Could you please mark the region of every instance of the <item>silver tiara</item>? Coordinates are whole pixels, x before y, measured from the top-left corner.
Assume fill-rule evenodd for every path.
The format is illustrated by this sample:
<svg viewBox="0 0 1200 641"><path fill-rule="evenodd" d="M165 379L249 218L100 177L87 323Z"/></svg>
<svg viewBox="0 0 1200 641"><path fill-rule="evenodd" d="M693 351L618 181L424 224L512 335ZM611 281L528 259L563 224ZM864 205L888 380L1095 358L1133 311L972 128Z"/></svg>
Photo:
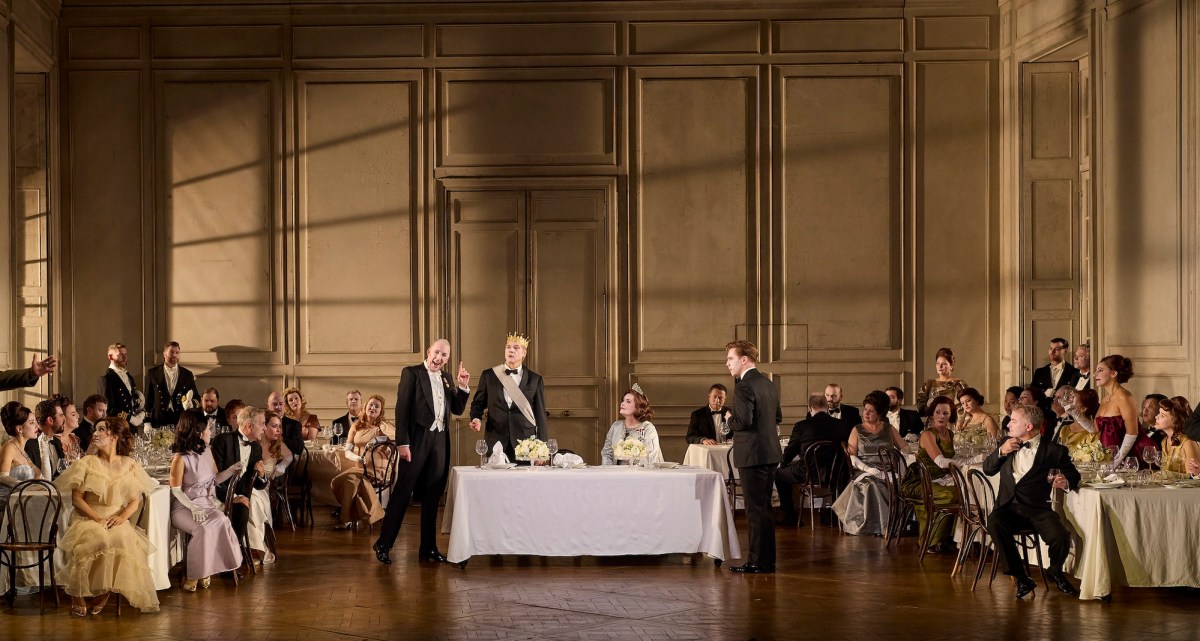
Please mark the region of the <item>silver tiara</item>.
<svg viewBox="0 0 1200 641"><path fill-rule="evenodd" d="M645 394L643 390L639 384L638 383L634 383L631 388L633 391L641 395L645 396Z"/></svg>

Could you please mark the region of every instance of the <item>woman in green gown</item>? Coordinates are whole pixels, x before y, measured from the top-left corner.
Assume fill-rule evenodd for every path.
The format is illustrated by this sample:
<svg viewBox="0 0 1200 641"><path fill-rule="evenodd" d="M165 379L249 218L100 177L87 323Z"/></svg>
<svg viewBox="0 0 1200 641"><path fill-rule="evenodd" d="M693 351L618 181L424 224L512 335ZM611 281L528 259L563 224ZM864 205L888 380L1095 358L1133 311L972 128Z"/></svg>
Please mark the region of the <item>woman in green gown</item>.
<svg viewBox="0 0 1200 641"><path fill-rule="evenodd" d="M939 396L931 400L929 408L930 424L920 437L916 464L910 467L901 485L901 493L906 497L920 500L923 495L922 483L916 465L924 466L932 480L933 504L946 505L958 502L954 485L943 485L937 480L948 476L950 460L955 456L951 427L956 421L957 410L954 402L949 397ZM935 528L928 540L929 551L939 553L951 547L954 524L954 518L943 518L935 524ZM919 502L914 506L920 534L924 535L926 524L926 515L923 503Z"/></svg>

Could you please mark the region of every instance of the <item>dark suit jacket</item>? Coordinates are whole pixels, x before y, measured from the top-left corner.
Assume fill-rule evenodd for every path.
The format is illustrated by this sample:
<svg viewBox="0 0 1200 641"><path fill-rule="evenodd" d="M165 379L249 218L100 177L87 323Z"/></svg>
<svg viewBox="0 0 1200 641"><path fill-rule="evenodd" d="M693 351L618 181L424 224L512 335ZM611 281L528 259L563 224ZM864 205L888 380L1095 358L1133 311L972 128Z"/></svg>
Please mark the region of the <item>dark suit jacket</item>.
<svg viewBox="0 0 1200 641"><path fill-rule="evenodd" d="M699 444L704 439L708 439L717 440L716 429L713 423L711 409L706 405L692 412L686 437L686 442L690 444ZM719 411L722 415L728 410L724 407Z"/></svg>
<svg viewBox="0 0 1200 641"><path fill-rule="evenodd" d="M783 465L789 465L797 456L802 456L809 446L820 441L831 441L838 442L847 441L852 428L846 425L842 420L834 418L825 412L820 412L795 423L790 436L788 444L784 450L782 457Z"/></svg>
<svg viewBox="0 0 1200 641"><path fill-rule="evenodd" d="M301 423L297 420L286 416L281 416L282 440L291 452L297 455L305 449L302 427Z"/></svg>
<svg viewBox="0 0 1200 641"><path fill-rule="evenodd" d="M1043 436L1031 468L1021 479L1019 483L1014 483L1012 468L1015 452L1011 455L1001 456L997 447L983 463L984 472L989 475L1000 474L1000 484L995 505L998 509L1014 502L1026 508L1050 510L1049 498L1051 486L1047 479L1048 471L1057 467L1066 478L1070 489L1078 490L1081 477L1071 459L1067 448L1057 443L1050 442Z"/></svg>
<svg viewBox="0 0 1200 641"><path fill-rule="evenodd" d="M219 408L218 409L211 418L214 418L219 429L214 431L213 436L215 437L218 433L231 431L227 416L223 410ZM206 423L209 417L205 415L202 409L194 410L202 422Z"/></svg>
<svg viewBox="0 0 1200 641"><path fill-rule="evenodd" d="M79 427L73 432L79 440L80 447L80 451L86 453L91 443L96 426L85 418L81 418Z"/></svg>
<svg viewBox="0 0 1200 641"><path fill-rule="evenodd" d="M42 436L39 434L33 438L27 440L25 444L25 453L37 468L41 469L41 458L38 437ZM50 463L53 477L57 477L60 473L58 469L58 462L64 458L64 453L60 439L56 437L51 440L53 454L58 458L53 458Z"/></svg>
<svg viewBox="0 0 1200 641"><path fill-rule="evenodd" d="M901 407L899 410L899 433L902 438L910 434L919 434L924 430L925 426L919 412Z"/></svg>
<svg viewBox="0 0 1200 641"><path fill-rule="evenodd" d="M839 420L846 424L848 428L852 428L862 423L860 411L856 407L845 404L841 404L840 407L841 411Z"/></svg>
<svg viewBox="0 0 1200 641"><path fill-rule="evenodd" d="M514 405L511 410L505 400L503 385L491 368L484 370L480 376L478 385L471 403L470 414L471 419L482 418L486 409L487 415L485 432L503 444L507 455L512 458L517 441L536 435L539 440L546 441L548 437L543 380L541 376L526 367L522 367L519 388L529 403L536 425L530 423Z"/></svg>
<svg viewBox="0 0 1200 641"><path fill-rule="evenodd" d="M262 460L262 451L258 441L250 442L250 455L248 464L240 477L228 479L217 487L217 498L223 501L228 495L230 484L234 482L233 491L238 495L249 497L253 488L264 489L267 485L267 481L258 477L255 471L256 464ZM210 446L218 472L223 471L240 460L239 438L243 438L239 432L235 431L221 434L212 439Z"/></svg>
<svg viewBox="0 0 1200 641"><path fill-rule="evenodd" d="M103 375L99 378L98 391L108 401L106 416L113 416L124 415L127 419L132 412L133 404L133 392L137 391L136 380L127 370L132 389L127 389L114 369L108 368Z"/></svg>
<svg viewBox="0 0 1200 641"><path fill-rule="evenodd" d="M160 364L148 370L145 379L147 412L151 424L157 427L176 424L181 413L188 408L182 407L182 400L190 390L195 400L199 401L200 396L193 373L180 364L178 378L173 394L168 389L165 375L164 366ZM173 402L174 410L167 409Z"/></svg>
<svg viewBox="0 0 1200 641"><path fill-rule="evenodd" d="M31 386L37 383L38 377L32 372L34 371L30 368L21 370L7 370L0 373L0 391L4 391Z"/></svg>
<svg viewBox="0 0 1200 641"><path fill-rule="evenodd" d="M451 416L463 414L469 398L468 392L458 388L450 375L443 370L441 376L444 387L445 402L442 420L446 430L440 433L428 431L435 421L434 405L429 377L423 363L404 368L398 385L395 415L396 443L402 446L410 446L415 460L419 452L430 446L433 438L444 438L448 454L443 475L448 472L450 461L449 451Z"/></svg>
<svg viewBox="0 0 1200 641"><path fill-rule="evenodd" d="M732 449L735 466L739 468L780 463L782 454L778 441L778 424L782 422L782 414L775 385L756 368L744 373L735 386L735 398L729 425L735 433L735 444Z"/></svg>
<svg viewBox="0 0 1200 641"><path fill-rule="evenodd" d="M331 427L341 426L343 430L341 436L337 436L336 434L331 435L330 440L332 444L340 444L346 439L353 424L353 422L348 412L332 422Z"/></svg>
<svg viewBox="0 0 1200 641"><path fill-rule="evenodd" d="M1195 411L1190 417L1184 427L1184 433L1191 439L1200 443L1200 411ZM1154 433L1158 433L1156 429Z"/></svg>
<svg viewBox="0 0 1200 641"><path fill-rule="evenodd" d="M1043 410L1043 414L1050 414L1050 405L1053 400L1045 395L1046 391L1050 389L1053 384L1049 364L1035 370L1030 387L1038 392L1037 403ZM1069 363L1064 363L1063 372L1056 386L1069 385L1073 387L1078 382L1079 372Z"/></svg>

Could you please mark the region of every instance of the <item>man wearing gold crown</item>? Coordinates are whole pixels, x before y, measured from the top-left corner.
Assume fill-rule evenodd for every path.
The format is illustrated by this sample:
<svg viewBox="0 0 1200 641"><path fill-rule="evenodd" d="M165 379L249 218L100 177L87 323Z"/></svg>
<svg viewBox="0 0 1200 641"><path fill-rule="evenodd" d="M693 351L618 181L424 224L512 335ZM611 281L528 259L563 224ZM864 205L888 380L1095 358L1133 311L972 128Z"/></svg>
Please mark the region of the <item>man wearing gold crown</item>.
<svg viewBox="0 0 1200 641"><path fill-rule="evenodd" d="M470 409L471 428L480 430L485 409L487 414L485 436L490 451L497 442L501 443L509 460L515 459L515 446L518 441L533 436L543 441L548 439L542 376L523 366L530 339L512 332L506 338L504 363L482 372Z"/></svg>

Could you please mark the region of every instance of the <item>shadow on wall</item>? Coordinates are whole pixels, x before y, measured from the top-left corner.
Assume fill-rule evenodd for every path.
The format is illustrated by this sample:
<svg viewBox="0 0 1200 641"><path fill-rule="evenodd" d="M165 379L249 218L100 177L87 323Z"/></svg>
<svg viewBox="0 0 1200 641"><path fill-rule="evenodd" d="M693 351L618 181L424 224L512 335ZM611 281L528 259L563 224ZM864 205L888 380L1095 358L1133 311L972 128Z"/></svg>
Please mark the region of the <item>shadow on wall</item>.
<svg viewBox="0 0 1200 641"><path fill-rule="evenodd" d="M269 392L282 389L282 375L273 376L262 373L265 368L260 364L248 363L238 358L239 354L253 353L259 351L249 347L238 345L221 345L210 349L217 356L217 365L202 374L197 374L197 386L201 392L211 386L218 390L222 407L232 399L240 399L248 405L260 408L264 408Z"/></svg>

